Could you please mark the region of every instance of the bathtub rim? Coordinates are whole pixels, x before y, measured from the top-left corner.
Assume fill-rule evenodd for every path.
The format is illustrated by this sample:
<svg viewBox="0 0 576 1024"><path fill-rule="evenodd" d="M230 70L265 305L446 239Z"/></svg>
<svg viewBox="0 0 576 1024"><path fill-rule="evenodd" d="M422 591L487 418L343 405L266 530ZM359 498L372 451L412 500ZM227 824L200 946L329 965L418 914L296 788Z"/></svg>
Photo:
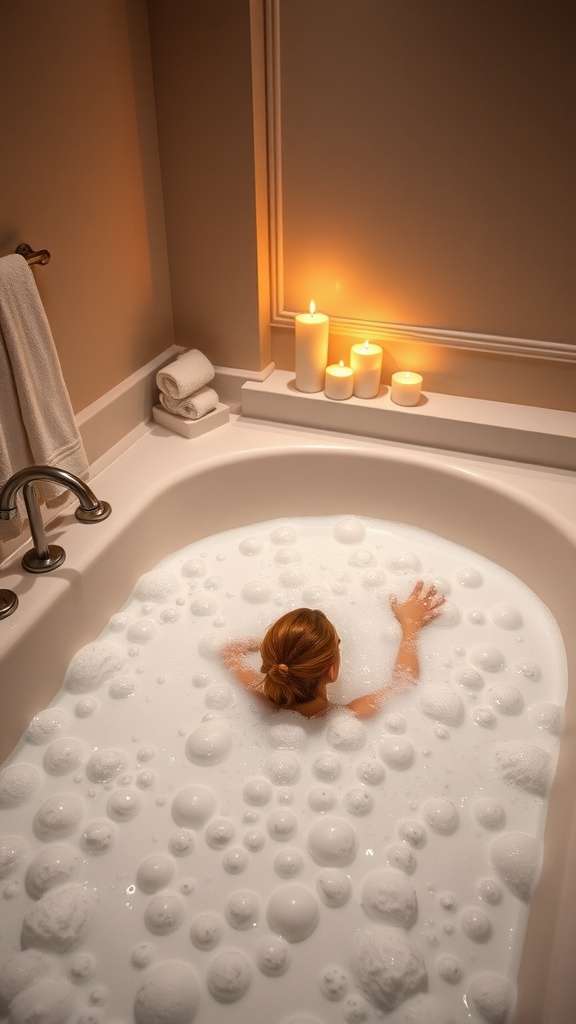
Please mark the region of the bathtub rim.
<svg viewBox="0 0 576 1024"><path fill-rule="evenodd" d="M331 454L334 458L344 453L352 457L359 453L370 462L390 461L403 467L419 467L435 475L439 472L462 483L470 483L538 516L576 551L576 525L544 499L525 492L521 486L483 473L483 468L488 471L494 460L468 460L466 465L458 464L458 455L448 458L445 452L416 451L367 439L313 438L306 431L306 444L295 444L292 431L278 437L278 431L271 431L280 447L271 447L264 443L254 444L254 437L234 451L216 452L209 444L206 456L194 464L163 466L164 476L147 475L146 486L137 497L133 495L127 506L92 533L92 545L88 546L86 535L70 514L65 514L54 520L49 532L59 530L65 538L70 561L75 567L67 577L65 565L59 577L55 574L52 580L54 595L45 588L37 587L36 593L42 593L35 605L46 606L55 599L54 594L59 593L61 599L73 586L75 576L88 569L114 539L121 538L123 530L127 529L137 505L148 509L159 497L159 489L176 491L189 479L194 480L203 473L223 470L233 461L239 466L249 462L261 463L272 459ZM514 1019L524 1024L531 1020L557 1024L560 1018L527 1015L534 1005L531 995L525 1008L524 1000L518 1005ZM123 475L118 464L124 461L122 457L95 477L93 483L97 494L102 483L102 497L108 497L104 490L117 473ZM533 990L534 978L528 973L523 977L521 963L520 992L524 993L524 985ZM555 987L547 974L548 985L538 1002L544 1012L550 986ZM526 471L526 466L517 466L520 478ZM567 830L575 828L574 817ZM562 476L573 478L573 474L562 472ZM263 516L257 515L251 521L262 520ZM553 945L557 948L559 940L555 937ZM18 552L9 561L18 560ZM564 873L569 869L565 862Z"/></svg>

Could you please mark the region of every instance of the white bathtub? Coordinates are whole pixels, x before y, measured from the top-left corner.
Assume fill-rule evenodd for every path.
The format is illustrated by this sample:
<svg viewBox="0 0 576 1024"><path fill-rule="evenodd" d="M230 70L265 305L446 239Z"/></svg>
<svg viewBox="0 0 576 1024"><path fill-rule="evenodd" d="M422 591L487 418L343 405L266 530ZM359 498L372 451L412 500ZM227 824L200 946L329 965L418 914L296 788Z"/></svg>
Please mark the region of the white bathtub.
<svg viewBox="0 0 576 1024"><path fill-rule="evenodd" d="M230 423L192 442L154 427L91 481L96 494L112 503L113 516L98 526L81 526L69 512L51 524L48 536L64 546L68 558L62 567L44 578L21 573L17 556L3 569L1 586L15 590L21 603L13 617L0 623L0 682L1 692L0 761L10 753L33 715L49 703L59 689L67 663L78 648L98 635L110 616L127 598L137 577L157 564L163 556L205 535L256 521L293 515L353 513L398 521L424 528L481 553L520 577L549 607L562 629L571 679L576 667L576 632L573 595L576 578L576 483L574 473L284 427L233 417ZM576 944L576 765L576 697L569 693L560 759L550 799L542 874L531 908L520 972L515 1024L572 1024L576 1002L576 973L572 966Z"/></svg>

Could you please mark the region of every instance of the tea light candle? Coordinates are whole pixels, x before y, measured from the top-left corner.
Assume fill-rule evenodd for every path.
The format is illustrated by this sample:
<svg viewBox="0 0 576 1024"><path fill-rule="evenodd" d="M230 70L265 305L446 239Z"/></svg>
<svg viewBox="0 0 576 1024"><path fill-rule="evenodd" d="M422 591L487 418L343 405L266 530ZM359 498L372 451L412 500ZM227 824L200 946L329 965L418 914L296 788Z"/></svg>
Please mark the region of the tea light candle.
<svg viewBox="0 0 576 1024"><path fill-rule="evenodd" d="M310 302L310 313L298 314L295 318L295 365L296 387L299 391L311 393L322 391L324 387L326 366L328 356L329 316L316 311L314 302Z"/></svg>
<svg viewBox="0 0 576 1024"><path fill-rule="evenodd" d="M422 387L423 377L418 373L407 371L401 371L393 374L391 380L391 400L396 404L404 406L415 406L419 401Z"/></svg>
<svg viewBox="0 0 576 1024"><path fill-rule="evenodd" d="M355 396L362 398L371 398L377 396L380 386L383 350L379 345L373 344L368 339L363 343L359 343L352 346L350 354L350 364L354 374L354 383L353 392Z"/></svg>
<svg viewBox="0 0 576 1024"><path fill-rule="evenodd" d="M331 364L326 368L325 379L325 395L329 398L337 400L344 400L350 398L353 393L353 385L354 375L351 367L345 366L343 360L340 360L339 364Z"/></svg>

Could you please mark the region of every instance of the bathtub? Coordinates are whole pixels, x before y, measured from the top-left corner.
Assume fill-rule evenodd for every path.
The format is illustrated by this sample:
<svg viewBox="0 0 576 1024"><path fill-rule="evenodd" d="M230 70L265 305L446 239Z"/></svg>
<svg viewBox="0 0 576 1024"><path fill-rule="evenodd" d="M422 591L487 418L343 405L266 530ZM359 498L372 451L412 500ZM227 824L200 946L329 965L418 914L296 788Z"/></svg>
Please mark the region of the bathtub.
<svg viewBox="0 0 576 1024"><path fill-rule="evenodd" d="M66 563L47 577L34 577L21 572L18 555L2 568L2 586L15 590L21 602L14 616L0 623L0 678L2 710L0 761L10 753L33 715L48 704L59 689L66 666L76 650L96 636L129 595L136 579L169 553L197 539L230 528L272 518L314 514L333 515L348 513L397 521L426 529L486 556L521 578L549 607L560 626L566 647L570 678L576 667L576 636L573 595L576 576L576 509L573 472L545 468L264 423L233 416L229 423L190 442L154 425L115 461L96 472L91 481L95 494L111 503L114 512L108 521L89 528L78 523L70 510L51 523L48 536L66 548ZM576 979L572 961L576 940L576 796L576 699L569 693L558 768L549 803L542 874L532 903L520 970L514 1024L569 1024L576 1004Z"/></svg>

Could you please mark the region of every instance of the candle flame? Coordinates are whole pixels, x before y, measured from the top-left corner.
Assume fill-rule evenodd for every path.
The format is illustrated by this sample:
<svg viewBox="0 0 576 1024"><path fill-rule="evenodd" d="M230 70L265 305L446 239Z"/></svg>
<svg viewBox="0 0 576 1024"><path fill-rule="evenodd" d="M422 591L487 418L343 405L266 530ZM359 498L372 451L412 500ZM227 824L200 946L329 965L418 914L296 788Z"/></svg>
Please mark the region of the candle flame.
<svg viewBox="0 0 576 1024"><path fill-rule="evenodd" d="M368 351L370 346L370 343L368 339L366 339L364 343L364 351Z"/></svg>
<svg viewBox="0 0 576 1024"><path fill-rule="evenodd" d="M315 302L312 300L309 307L310 313L313 316L315 314L316 308Z"/></svg>
<svg viewBox="0 0 576 1024"><path fill-rule="evenodd" d="M342 360L339 361L339 366L340 368L344 368L344 361Z"/></svg>

